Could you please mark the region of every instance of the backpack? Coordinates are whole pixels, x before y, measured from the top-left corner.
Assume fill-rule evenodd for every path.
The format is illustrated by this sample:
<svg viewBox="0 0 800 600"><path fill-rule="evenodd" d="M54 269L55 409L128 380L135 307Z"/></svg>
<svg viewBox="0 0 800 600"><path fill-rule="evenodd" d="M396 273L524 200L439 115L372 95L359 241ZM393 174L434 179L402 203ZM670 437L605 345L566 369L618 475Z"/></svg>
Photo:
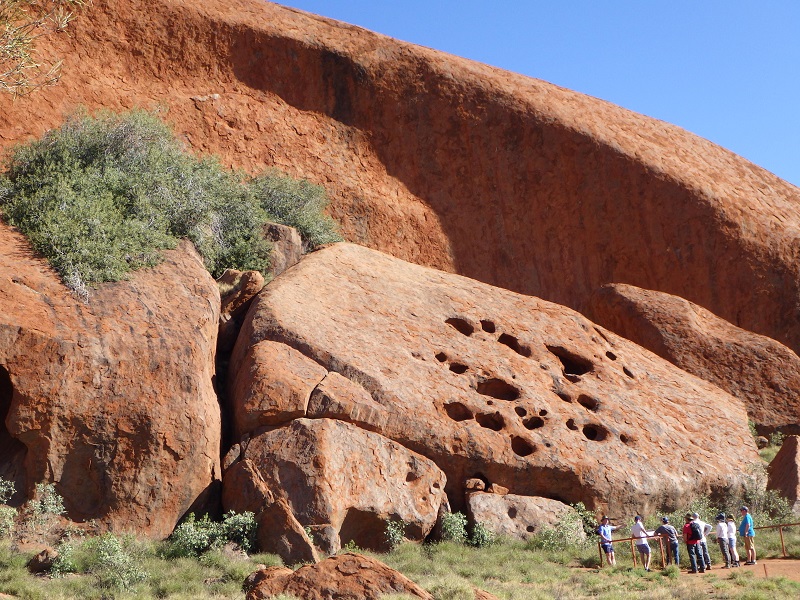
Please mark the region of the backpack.
<svg viewBox="0 0 800 600"><path fill-rule="evenodd" d="M693 541L700 541L702 538L702 532L700 526L695 520L690 523L690 532L689 539Z"/></svg>

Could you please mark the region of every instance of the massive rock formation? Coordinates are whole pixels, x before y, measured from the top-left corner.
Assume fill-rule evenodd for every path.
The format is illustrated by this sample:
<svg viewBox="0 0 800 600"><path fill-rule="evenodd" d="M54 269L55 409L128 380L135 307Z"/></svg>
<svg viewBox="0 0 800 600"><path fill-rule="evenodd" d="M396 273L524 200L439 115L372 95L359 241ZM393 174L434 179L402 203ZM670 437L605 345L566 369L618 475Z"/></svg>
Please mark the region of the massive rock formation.
<svg viewBox="0 0 800 600"><path fill-rule="evenodd" d="M581 309L591 292L607 282L624 282L685 297L740 327L774 338L797 351L800 347L800 243L800 190L742 158L674 126L550 84L391 39L340 23L257 0L99 0L49 44L48 52L65 58L62 83L16 102L0 96L0 140L5 146L60 124L64 113L78 106L117 108L166 105L168 118L195 149L220 153L228 163L253 170L273 165L326 186L333 194L332 213L343 223L346 238L403 258Z"/></svg>
<svg viewBox="0 0 800 600"><path fill-rule="evenodd" d="M768 480L767 485L768 489L775 490L788 500L791 507L795 513L800 514L800 437L795 435L786 437L781 448L768 467Z"/></svg>
<svg viewBox="0 0 800 600"><path fill-rule="evenodd" d="M258 402L236 383L236 397L247 404L245 428L291 421L301 409L309 419L339 419L383 435L434 461L446 473L448 497L457 508L463 505L463 483L471 476L508 488L511 493L584 503L588 506L649 512L661 507L674 507L700 494L728 492L741 484L741 465L729 462L732 455L745 462L758 460L742 402L563 307L456 276L410 264L359 246L338 244L310 255L264 289L251 306L231 359L230 381L249 380L255 389L272 390ZM265 345L273 357L281 343L293 350L294 361L305 361L329 372L318 384L322 371L310 378L291 379L278 370L258 367L254 359ZM280 429L254 436L279 436Z"/></svg>
<svg viewBox="0 0 800 600"><path fill-rule="evenodd" d="M679 297L622 284L610 284L601 288L593 295L585 312L589 318L628 339L650 350L681 368L718 386L744 401L748 412L760 433L765 434L778 430L788 433L800 433L800 358L792 350L772 339L738 328L701 307Z"/></svg>
<svg viewBox="0 0 800 600"><path fill-rule="evenodd" d="M160 266L133 274L129 281L98 285L85 305L73 297L43 260L34 256L25 238L0 222L0 475L17 481L17 503L32 495L36 482L53 481L64 498L68 516L73 520L96 519L104 526L158 538L167 536L186 510L219 491L220 411L212 385L219 302L217 287L188 242L165 254L166 260Z"/></svg>

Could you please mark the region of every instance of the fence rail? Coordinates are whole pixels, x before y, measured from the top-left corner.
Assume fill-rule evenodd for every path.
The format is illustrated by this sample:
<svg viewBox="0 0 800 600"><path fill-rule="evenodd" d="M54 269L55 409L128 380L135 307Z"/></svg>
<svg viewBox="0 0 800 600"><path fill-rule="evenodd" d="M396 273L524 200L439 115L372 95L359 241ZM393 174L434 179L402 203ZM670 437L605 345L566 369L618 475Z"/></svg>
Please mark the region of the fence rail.
<svg viewBox="0 0 800 600"><path fill-rule="evenodd" d="M633 564L635 568L637 565L635 541L645 539L658 539L661 558L662 568L666 568L666 558L664 544L664 540L669 536L663 535L656 536L647 536L646 538L638 537L615 539L610 542L613 549L613 544L624 542L630 542ZM798 527L800 523L788 523L784 524L754 527L754 530L778 529L780 537L783 558L787 558L787 554L783 534L783 528ZM602 540L597 541L600 558L600 567L603 567L604 557L605 554L602 548Z"/></svg>

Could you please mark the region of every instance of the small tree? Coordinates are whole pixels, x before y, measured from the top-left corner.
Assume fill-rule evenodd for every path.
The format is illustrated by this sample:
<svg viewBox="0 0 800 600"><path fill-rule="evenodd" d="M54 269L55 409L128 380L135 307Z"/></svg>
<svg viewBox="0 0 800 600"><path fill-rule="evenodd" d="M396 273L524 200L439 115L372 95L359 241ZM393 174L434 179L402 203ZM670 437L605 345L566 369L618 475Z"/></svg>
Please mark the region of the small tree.
<svg viewBox="0 0 800 600"><path fill-rule="evenodd" d="M1 0L0 5L0 88L15 95L21 95L43 86L50 85L58 81L62 62L40 63L36 55L36 41L40 36L65 29L74 16L74 11L86 4L86 0Z"/></svg>

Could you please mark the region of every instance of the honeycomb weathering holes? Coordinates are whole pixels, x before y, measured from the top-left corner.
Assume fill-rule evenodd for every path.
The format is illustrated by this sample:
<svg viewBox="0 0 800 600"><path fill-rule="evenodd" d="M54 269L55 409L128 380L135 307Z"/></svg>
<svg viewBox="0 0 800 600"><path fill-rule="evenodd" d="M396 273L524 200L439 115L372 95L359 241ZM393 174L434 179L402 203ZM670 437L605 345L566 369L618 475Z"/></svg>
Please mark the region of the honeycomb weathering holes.
<svg viewBox="0 0 800 600"><path fill-rule="evenodd" d="M463 319L455 317L446 320L445 322L454 328L462 334L466 336L471 336L474 331L474 327L470 323Z"/></svg>
<svg viewBox="0 0 800 600"><path fill-rule="evenodd" d="M560 346L555 346L547 345L547 349L558 358L562 365L563 369L565 375L581 376L593 369L593 363L589 360L578 355Z"/></svg>
<svg viewBox="0 0 800 600"><path fill-rule="evenodd" d="M453 421L464 421L473 418L473 414L467 407L462 404L457 402L453 402L445 405L444 407L447 414Z"/></svg>
<svg viewBox="0 0 800 600"><path fill-rule="evenodd" d="M503 333L498 337L498 342L510 348L518 354L526 358L531 356L531 349L527 346L521 345L516 337Z"/></svg>
<svg viewBox="0 0 800 600"><path fill-rule="evenodd" d="M525 417L527 415L527 411L524 407L516 406L515 409L516 414L521 417Z"/></svg>
<svg viewBox="0 0 800 600"><path fill-rule="evenodd" d="M457 374L461 374L465 373L468 369L469 368L465 365L458 363L451 363L449 366L449 370Z"/></svg>
<svg viewBox="0 0 800 600"><path fill-rule="evenodd" d="M436 360L440 362L444 362L447 360L447 356L444 352L440 352L435 355Z"/></svg>
<svg viewBox="0 0 800 600"><path fill-rule="evenodd" d="M496 378L493 378L478 382L475 388L479 394L492 397L497 399L511 401L518 399L520 395L520 391L515 387L500 379Z"/></svg>
<svg viewBox="0 0 800 600"><path fill-rule="evenodd" d="M595 412L597 411L600 404L598 400L592 397L585 394L581 394L578 398L577 402L588 410Z"/></svg>
<svg viewBox="0 0 800 600"><path fill-rule="evenodd" d="M537 416L534 416L527 419L523 420L523 426L529 430L537 429L544 426L545 422L542 418Z"/></svg>
<svg viewBox="0 0 800 600"><path fill-rule="evenodd" d="M488 320L482 320L480 321L483 331L484 331L488 333L493 333L496 331L496 327L494 323L492 321Z"/></svg>
<svg viewBox="0 0 800 600"><path fill-rule="evenodd" d="M576 431L578 428L576 424L575 423L574 419L569 419L566 423L567 428L571 430Z"/></svg>
<svg viewBox="0 0 800 600"><path fill-rule="evenodd" d="M592 441L602 441L606 439L608 435L608 430L604 427L600 425L594 424L585 424L582 431L584 436L588 439Z"/></svg>
<svg viewBox="0 0 800 600"><path fill-rule="evenodd" d="M614 361L618 358L617 357L613 352L609 351L608 350L605 354L610 360Z"/></svg>
<svg viewBox="0 0 800 600"><path fill-rule="evenodd" d="M497 413L480 413L475 416L475 419L482 427L490 429L494 431L499 431L503 429L505 424L501 414Z"/></svg>
<svg viewBox="0 0 800 600"><path fill-rule="evenodd" d="M522 437L516 436L512 438L511 443L512 451L517 455L521 457L525 457L531 455L535 450L535 446L534 446Z"/></svg>

